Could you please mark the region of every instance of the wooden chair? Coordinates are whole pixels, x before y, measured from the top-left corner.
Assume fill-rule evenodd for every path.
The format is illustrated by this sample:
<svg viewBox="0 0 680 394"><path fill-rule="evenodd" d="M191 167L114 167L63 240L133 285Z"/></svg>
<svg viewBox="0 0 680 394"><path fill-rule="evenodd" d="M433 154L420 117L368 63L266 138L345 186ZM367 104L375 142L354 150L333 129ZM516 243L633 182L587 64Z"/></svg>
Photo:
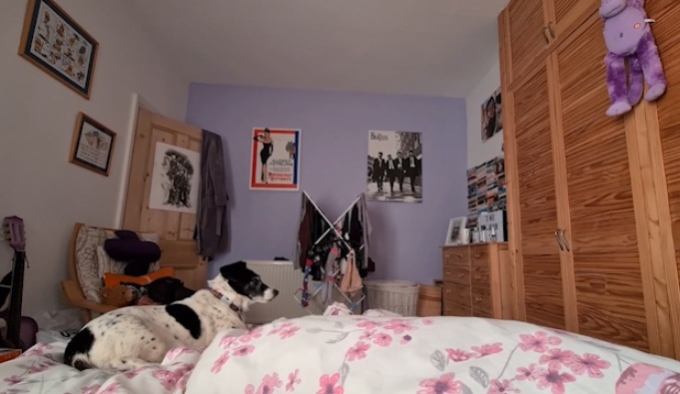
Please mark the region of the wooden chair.
<svg viewBox="0 0 680 394"><path fill-rule="evenodd" d="M175 271L175 276L183 281L187 287L197 290L205 286L207 273L207 265L205 261L195 254L190 254L185 251L175 247L173 242L159 240L162 256L160 262L160 267L173 267ZM106 313L118 307L92 302L85 297L77 272L76 248L77 238L80 230L85 224L77 222L74 226L68 252L68 262L70 279L60 282L64 294L70 304L82 310L84 323L88 322L93 318L92 313ZM114 229L98 228L102 230L115 231Z"/></svg>

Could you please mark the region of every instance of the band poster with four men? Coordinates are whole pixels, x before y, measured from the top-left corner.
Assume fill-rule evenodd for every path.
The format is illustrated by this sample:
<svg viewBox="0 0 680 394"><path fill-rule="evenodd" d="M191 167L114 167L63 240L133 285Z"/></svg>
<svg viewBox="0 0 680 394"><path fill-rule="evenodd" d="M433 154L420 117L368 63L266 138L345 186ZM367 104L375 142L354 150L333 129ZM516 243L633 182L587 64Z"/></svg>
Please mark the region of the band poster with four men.
<svg viewBox="0 0 680 394"><path fill-rule="evenodd" d="M369 131L368 140L368 162L367 195L369 199L379 201L422 203L422 133L418 132L394 131Z"/></svg>

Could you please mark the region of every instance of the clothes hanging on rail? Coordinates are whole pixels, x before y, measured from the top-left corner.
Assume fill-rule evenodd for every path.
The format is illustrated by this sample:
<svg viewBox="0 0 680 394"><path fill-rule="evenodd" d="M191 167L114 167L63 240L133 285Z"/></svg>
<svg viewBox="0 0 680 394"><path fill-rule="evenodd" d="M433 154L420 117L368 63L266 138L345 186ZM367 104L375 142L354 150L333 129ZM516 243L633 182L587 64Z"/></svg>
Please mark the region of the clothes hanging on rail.
<svg viewBox="0 0 680 394"><path fill-rule="evenodd" d="M355 254L356 265L360 272L361 277L365 277L368 272L369 262L368 264L369 237L372 230L368 213L365 194L359 197L353 205L338 221L341 225L342 236L345 241L349 243L350 247L354 250Z"/></svg>
<svg viewBox="0 0 680 394"><path fill-rule="evenodd" d="M355 259L355 255L354 251L350 251L347 260L346 269L342 277L342 280L340 284L340 290L352 296L357 293L363 288L363 284L356 265Z"/></svg>
<svg viewBox="0 0 680 394"><path fill-rule="evenodd" d="M294 263L296 269L301 269L305 267L307 258L311 249L314 245L325 233L329 233L330 225L326 219L319 211L314 203L303 193L300 219L295 256Z"/></svg>
<svg viewBox="0 0 680 394"><path fill-rule="evenodd" d="M335 222L330 222L306 193L303 193L294 262L296 269L304 270L301 302L304 307L308 305L310 293L308 280L325 282L325 287L319 297L314 297L323 304L331 302L332 289L336 287L343 293L350 295L356 295L363 287L361 278L366 276L368 265L368 256L369 236L372 230L368 216L365 193L361 195Z"/></svg>

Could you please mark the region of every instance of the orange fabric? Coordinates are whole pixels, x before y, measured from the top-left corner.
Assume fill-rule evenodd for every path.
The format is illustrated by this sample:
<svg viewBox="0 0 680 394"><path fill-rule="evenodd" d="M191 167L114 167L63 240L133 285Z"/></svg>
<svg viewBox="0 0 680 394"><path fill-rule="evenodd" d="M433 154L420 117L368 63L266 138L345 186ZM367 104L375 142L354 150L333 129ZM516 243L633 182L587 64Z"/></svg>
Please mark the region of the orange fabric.
<svg viewBox="0 0 680 394"><path fill-rule="evenodd" d="M107 273L104 274L104 287L114 287L126 283L130 283L138 285L147 285L157 279L165 277L173 277L175 273L173 267L167 267L146 275L138 277L128 276L119 274Z"/></svg>

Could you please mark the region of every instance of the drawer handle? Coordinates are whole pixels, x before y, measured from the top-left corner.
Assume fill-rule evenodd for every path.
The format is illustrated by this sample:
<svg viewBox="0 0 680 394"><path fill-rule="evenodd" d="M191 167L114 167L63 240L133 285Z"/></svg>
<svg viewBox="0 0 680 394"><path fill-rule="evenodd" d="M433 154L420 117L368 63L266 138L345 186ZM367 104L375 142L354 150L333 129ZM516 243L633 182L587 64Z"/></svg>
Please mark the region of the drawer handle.
<svg viewBox="0 0 680 394"><path fill-rule="evenodd" d="M445 259L449 259L450 257L450 255L449 254L445 254L444 257Z"/></svg>
<svg viewBox="0 0 680 394"><path fill-rule="evenodd" d="M474 278L478 280L481 280L482 278L482 276L480 275L475 275Z"/></svg>
<svg viewBox="0 0 680 394"><path fill-rule="evenodd" d="M465 274L463 272L459 272L458 275L459 278L462 278Z"/></svg>
<svg viewBox="0 0 680 394"><path fill-rule="evenodd" d="M450 295L451 291L450 289L446 289L445 291L448 295L449 293Z"/></svg>
<svg viewBox="0 0 680 394"><path fill-rule="evenodd" d="M481 258L481 254L477 253L475 253L474 256L475 259L477 259Z"/></svg>
<svg viewBox="0 0 680 394"><path fill-rule="evenodd" d="M477 296L473 299L477 302L481 302L482 300L482 298L478 296Z"/></svg>

